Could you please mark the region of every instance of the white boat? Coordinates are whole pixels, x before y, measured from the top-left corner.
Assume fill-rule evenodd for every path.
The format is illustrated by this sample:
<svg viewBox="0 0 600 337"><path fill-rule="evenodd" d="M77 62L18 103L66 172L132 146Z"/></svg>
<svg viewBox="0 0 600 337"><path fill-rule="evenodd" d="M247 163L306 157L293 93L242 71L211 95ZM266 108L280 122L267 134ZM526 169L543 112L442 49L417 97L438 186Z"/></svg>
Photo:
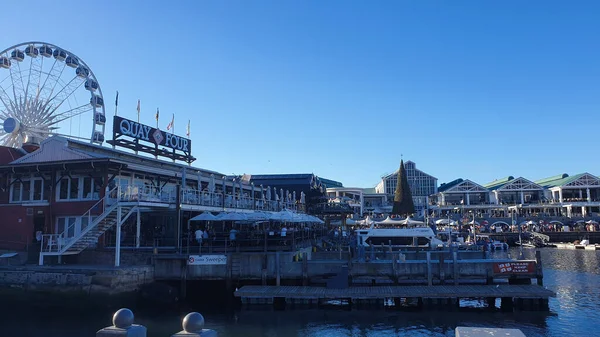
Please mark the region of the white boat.
<svg viewBox="0 0 600 337"><path fill-rule="evenodd" d="M560 249L572 249L591 250L600 250L600 245L596 244L590 244L589 240L585 239L577 243L554 243L553 246Z"/></svg>
<svg viewBox="0 0 600 337"><path fill-rule="evenodd" d="M481 241L483 241L487 242L489 249L493 251L508 250L509 247L507 243L496 240L491 239L488 235L483 235L479 234L475 237L478 245Z"/></svg>
<svg viewBox="0 0 600 337"><path fill-rule="evenodd" d="M421 248L430 248L435 249L439 247L443 247L444 243L438 239L432 229L428 227L400 228L378 228L372 227L368 229L360 229L356 231L357 239L357 245L366 247L371 245L378 246L383 245L388 246L390 245L395 248L412 248L416 247Z"/></svg>

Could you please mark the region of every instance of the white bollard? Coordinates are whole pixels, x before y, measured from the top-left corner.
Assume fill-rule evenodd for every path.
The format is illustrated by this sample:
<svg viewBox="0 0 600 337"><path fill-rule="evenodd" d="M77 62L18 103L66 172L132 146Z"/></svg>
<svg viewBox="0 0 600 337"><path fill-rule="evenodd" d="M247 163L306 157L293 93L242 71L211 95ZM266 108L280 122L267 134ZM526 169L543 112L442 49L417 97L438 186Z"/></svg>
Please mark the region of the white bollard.
<svg viewBox="0 0 600 337"><path fill-rule="evenodd" d="M171 336L174 337L217 337L217 331L210 329L204 329L205 322L203 316L196 312L192 312L185 316L182 323L183 330Z"/></svg>
<svg viewBox="0 0 600 337"><path fill-rule="evenodd" d="M96 337L146 337L147 333L146 327L139 325L133 324L134 320L134 316L132 311L128 309L124 308L117 311L113 316L113 326L104 328L100 330L96 333Z"/></svg>

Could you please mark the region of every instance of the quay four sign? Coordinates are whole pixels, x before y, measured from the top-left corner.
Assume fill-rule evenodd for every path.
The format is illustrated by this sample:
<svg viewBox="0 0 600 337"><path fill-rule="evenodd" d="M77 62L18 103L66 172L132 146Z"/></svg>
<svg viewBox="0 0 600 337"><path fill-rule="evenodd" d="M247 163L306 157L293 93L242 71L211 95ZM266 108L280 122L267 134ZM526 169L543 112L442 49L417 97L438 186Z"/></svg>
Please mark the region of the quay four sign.
<svg viewBox="0 0 600 337"><path fill-rule="evenodd" d="M174 134L162 131L159 129L146 125L118 116L114 116L113 125L113 145L118 145L138 151L144 152L156 155L168 157L174 159L192 160L196 158L191 157L191 140ZM167 152L159 150L159 146L171 149L173 154L177 151L184 154L179 156L171 155ZM126 136L134 139L134 142L117 139L122 136ZM140 141L152 143L153 148L139 143Z"/></svg>

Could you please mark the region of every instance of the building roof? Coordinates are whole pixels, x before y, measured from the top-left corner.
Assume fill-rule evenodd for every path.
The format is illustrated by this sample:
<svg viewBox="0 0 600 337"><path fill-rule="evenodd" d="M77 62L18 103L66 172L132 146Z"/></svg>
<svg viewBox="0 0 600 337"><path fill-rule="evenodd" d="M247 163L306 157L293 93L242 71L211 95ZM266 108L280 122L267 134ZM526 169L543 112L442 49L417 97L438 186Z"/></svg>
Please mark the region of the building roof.
<svg viewBox="0 0 600 337"><path fill-rule="evenodd" d="M340 182L324 178L320 177L318 177L318 178L324 186L324 187L328 188L333 187L343 187L343 184Z"/></svg>
<svg viewBox="0 0 600 337"><path fill-rule="evenodd" d="M20 158L11 162L11 165L21 165L60 162L83 161L88 160L111 159L112 162L118 162L127 163L130 168L138 167L139 170L147 170L158 169L165 172L180 172L185 168L188 175L205 175L214 174L218 177L224 176L223 174L213 171L192 167L186 164L181 164L139 155L103 146L75 140L60 136L53 136L41 142L39 149L23 156Z"/></svg>
<svg viewBox="0 0 600 337"><path fill-rule="evenodd" d="M534 182L545 188L554 187L554 186L558 186L560 185L556 185L556 182L564 180L564 179L569 177L569 175L565 173L562 174L540 179Z"/></svg>
<svg viewBox="0 0 600 337"><path fill-rule="evenodd" d="M438 188L438 192L443 192L459 184L464 181L462 178L459 178L447 183L442 183Z"/></svg>
<svg viewBox="0 0 600 337"><path fill-rule="evenodd" d="M17 149L10 147L0 146L0 165L5 165L12 162L13 161L18 159L26 154L22 149Z"/></svg>
<svg viewBox="0 0 600 337"><path fill-rule="evenodd" d="M598 177L595 176L588 173L581 173L571 176L564 174L562 175L563 177L559 179L560 176L556 176L554 180L547 181L544 185L540 184L545 188L550 188L568 185L576 181L581 179L581 181L576 184L572 184L575 186L579 185L580 186L585 186L594 185L594 186L598 184Z"/></svg>
<svg viewBox="0 0 600 337"><path fill-rule="evenodd" d="M507 184L511 181L515 179L513 176L509 176L499 179L495 180L489 183L483 185L483 187L484 187L490 190L494 190L498 189Z"/></svg>
<svg viewBox="0 0 600 337"><path fill-rule="evenodd" d="M419 169L417 169L416 164L415 162L409 160L409 161L404 162L404 166L406 170L407 166L412 167L412 169L421 173L427 176L437 180L437 178ZM382 178L382 180L386 180L392 177L396 177L398 174L399 168L392 173L385 175Z"/></svg>

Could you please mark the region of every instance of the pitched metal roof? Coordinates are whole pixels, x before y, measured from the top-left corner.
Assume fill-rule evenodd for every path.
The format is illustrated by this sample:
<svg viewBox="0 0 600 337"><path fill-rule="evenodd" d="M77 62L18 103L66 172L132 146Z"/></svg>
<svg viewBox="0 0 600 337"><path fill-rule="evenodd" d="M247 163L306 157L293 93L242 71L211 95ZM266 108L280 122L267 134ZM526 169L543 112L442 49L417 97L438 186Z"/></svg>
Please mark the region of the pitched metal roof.
<svg viewBox="0 0 600 337"><path fill-rule="evenodd" d="M458 178L460 179L456 179L447 183L442 183L438 188L438 192L443 192L459 184L464 181L462 178Z"/></svg>
<svg viewBox="0 0 600 337"><path fill-rule="evenodd" d="M511 181L515 179L513 176L510 176L495 180L489 183L483 185L483 187L484 187L490 190L495 190L507 184Z"/></svg>
<svg viewBox="0 0 600 337"><path fill-rule="evenodd" d="M562 174L540 179L534 182L545 188L551 188L549 187L560 186L555 183L569 177L569 175L565 173Z"/></svg>

